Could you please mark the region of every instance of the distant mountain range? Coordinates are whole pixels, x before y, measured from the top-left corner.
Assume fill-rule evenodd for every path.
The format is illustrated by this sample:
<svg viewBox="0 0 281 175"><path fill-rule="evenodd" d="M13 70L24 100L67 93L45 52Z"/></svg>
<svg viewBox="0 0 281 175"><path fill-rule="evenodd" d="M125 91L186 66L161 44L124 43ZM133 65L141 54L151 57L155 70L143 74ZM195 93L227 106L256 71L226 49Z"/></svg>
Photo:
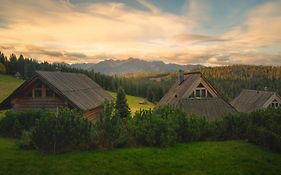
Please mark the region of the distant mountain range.
<svg viewBox="0 0 281 175"><path fill-rule="evenodd" d="M191 70L201 68L205 66L199 64L197 65L193 65L189 64L185 65L173 64L167 64L162 61L147 61L139 59L134 58L130 58L126 60L112 60L112 59L99 62L100 63L90 63L76 64L72 64L71 67L84 69L87 70L94 70L95 72L99 72L105 74L117 74L138 73L146 72L152 73L157 73L172 72L180 70Z"/></svg>

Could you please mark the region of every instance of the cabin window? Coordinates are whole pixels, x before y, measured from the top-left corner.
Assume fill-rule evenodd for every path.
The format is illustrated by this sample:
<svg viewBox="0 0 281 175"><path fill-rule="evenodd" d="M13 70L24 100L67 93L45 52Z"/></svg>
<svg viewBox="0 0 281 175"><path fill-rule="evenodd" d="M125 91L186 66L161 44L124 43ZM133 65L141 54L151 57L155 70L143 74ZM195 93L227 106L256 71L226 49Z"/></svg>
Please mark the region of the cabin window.
<svg viewBox="0 0 281 175"><path fill-rule="evenodd" d="M276 99L272 101L274 102L271 103L271 107L274 108L276 108L280 106L280 105Z"/></svg>
<svg viewBox="0 0 281 175"><path fill-rule="evenodd" d="M206 89L201 83L197 86L197 87L192 93L189 97L190 98L210 98L212 97L211 93L207 90Z"/></svg>
<svg viewBox="0 0 281 175"><path fill-rule="evenodd" d="M46 97L54 97L55 95L53 91L47 87L46 90Z"/></svg>
<svg viewBox="0 0 281 175"><path fill-rule="evenodd" d="M42 97L42 84L39 84L35 86L34 93L34 97L37 98Z"/></svg>
<svg viewBox="0 0 281 175"><path fill-rule="evenodd" d="M32 97L32 91L33 90L29 91L26 95L28 97Z"/></svg>

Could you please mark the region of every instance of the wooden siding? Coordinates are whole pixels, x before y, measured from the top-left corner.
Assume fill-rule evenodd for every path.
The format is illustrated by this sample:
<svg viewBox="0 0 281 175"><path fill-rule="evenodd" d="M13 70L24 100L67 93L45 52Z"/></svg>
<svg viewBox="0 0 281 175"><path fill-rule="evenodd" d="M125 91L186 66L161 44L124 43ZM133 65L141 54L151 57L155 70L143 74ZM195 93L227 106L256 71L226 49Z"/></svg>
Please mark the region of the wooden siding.
<svg viewBox="0 0 281 175"><path fill-rule="evenodd" d="M84 114L84 115L87 119L91 121L95 121L101 114L103 111L103 107L101 106L96 108L95 108L91 110L86 111Z"/></svg>
<svg viewBox="0 0 281 175"><path fill-rule="evenodd" d="M47 98L48 97L42 98L41 98L23 97L17 97L11 101L12 106L14 110L19 111L31 109L44 108L51 109L55 110L58 107L66 106L66 105L61 99L57 97L53 97Z"/></svg>

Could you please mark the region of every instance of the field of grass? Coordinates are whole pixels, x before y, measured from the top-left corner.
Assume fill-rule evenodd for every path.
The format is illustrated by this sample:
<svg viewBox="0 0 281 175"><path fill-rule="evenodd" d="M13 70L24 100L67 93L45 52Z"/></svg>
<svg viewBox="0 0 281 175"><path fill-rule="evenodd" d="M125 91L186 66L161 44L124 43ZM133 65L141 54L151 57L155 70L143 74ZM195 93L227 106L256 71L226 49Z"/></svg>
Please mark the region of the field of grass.
<svg viewBox="0 0 281 175"><path fill-rule="evenodd" d="M39 174L43 175L47 174L72 175L76 174L91 175L97 174L98 175L106 174L111 175L118 174L127 175L134 175L143 174L152 175L165 174L169 175L173 174L177 175L181 174L192 175L263 175L267 174L274 175L280 175L281 169L281 155L272 153L262 149L254 145L239 141L209 142L199 142L187 144L179 144L167 149L153 148L139 148L117 149L105 151L79 152L68 153L56 155L46 154L40 153L36 151L27 151L17 148L15 141L7 139L0 138L0 175L30 175Z"/></svg>
<svg viewBox="0 0 281 175"><path fill-rule="evenodd" d="M126 96L130 109L131 109L131 112L135 112L140 109L148 109L153 108L156 106L153 103L149 102L146 104L139 104L139 101L143 99L140 97L133 96L127 95ZM116 94L115 92L111 92L107 91L115 98L116 98Z"/></svg>
<svg viewBox="0 0 281 175"><path fill-rule="evenodd" d="M2 100L3 100L14 91L17 87L21 85L24 81L20 79L18 79L12 76L4 75L0 74L0 102L2 102Z"/></svg>
<svg viewBox="0 0 281 175"><path fill-rule="evenodd" d="M18 87L19 87L24 81L20 79L18 79L12 76L4 75L0 74L0 102L1 102L9 95ZM4 115L5 111L0 111L0 120Z"/></svg>

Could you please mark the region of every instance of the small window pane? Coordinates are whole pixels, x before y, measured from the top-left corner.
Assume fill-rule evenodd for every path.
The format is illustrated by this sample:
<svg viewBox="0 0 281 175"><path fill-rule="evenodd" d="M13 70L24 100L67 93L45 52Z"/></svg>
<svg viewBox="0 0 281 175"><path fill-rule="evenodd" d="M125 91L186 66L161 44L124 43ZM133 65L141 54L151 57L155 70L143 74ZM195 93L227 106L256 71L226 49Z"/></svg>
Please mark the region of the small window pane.
<svg viewBox="0 0 281 175"><path fill-rule="evenodd" d="M195 93L196 97L200 97L200 90L197 89Z"/></svg>
<svg viewBox="0 0 281 175"><path fill-rule="evenodd" d="M46 97L54 97L54 94L52 90L48 88L46 90Z"/></svg>
<svg viewBox="0 0 281 175"><path fill-rule="evenodd" d="M201 91L201 97L206 97L206 91L207 90L203 89Z"/></svg>
<svg viewBox="0 0 281 175"><path fill-rule="evenodd" d="M40 90L36 89L34 93L35 97L41 97L42 96L42 92L40 88Z"/></svg>

